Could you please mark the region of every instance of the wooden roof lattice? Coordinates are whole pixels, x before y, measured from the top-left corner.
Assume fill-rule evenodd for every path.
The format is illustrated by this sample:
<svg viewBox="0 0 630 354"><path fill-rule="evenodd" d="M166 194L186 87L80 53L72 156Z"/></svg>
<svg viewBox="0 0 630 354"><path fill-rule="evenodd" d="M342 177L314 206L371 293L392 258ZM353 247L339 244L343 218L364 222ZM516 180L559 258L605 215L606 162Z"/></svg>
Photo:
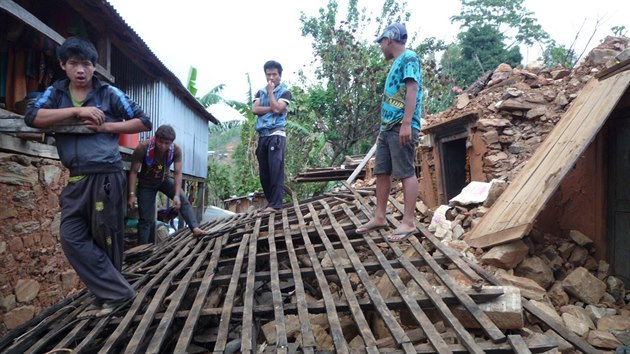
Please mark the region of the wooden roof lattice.
<svg viewBox="0 0 630 354"><path fill-rule="evenodd" d="M239 352L294 353L351 353L359 350L350 344L350 338L359 337L363 344L359 352L378 353L461 353L465 352L524 353L545 351L555 347L555 343L531 341L502 328L501 319L494 318L481 307L505 295L505 288L487 280L488 276L458 253L444 245L423 227L403 245L386 241L387 232L383 230L364 235L355 234L354 229L369 218L374 207L373 193L349 189L337 195L330 195L300 203L296 198L279 213L260 218L254 213L243 213L202 225L209 235L200 239L192 238L188 230L179 233L167 242L127 252L123 273L139 293L128 309L104 318L79 320L78 316L90 302L90 295L84 291L46 310L39 316L0 340L0 350L4 353L44 353L56 350L71 350L76 353L225 353L238 348ZM396 227L402 216L402 207L391 197L390 227ZM475 286L462 286L449 276L446 269L458 269ZM468 314L477 329L470 329L453 312L456 307ZM378 338L374 328L375 321L381 321L389 336ZM263 335L263 327L276 329L270 342ZM330 346L321 343L323 330L331 340ZM386 277L391 284L384 288L377 281ZM449 336L437 328L437 322L443 322Z"/></svg>

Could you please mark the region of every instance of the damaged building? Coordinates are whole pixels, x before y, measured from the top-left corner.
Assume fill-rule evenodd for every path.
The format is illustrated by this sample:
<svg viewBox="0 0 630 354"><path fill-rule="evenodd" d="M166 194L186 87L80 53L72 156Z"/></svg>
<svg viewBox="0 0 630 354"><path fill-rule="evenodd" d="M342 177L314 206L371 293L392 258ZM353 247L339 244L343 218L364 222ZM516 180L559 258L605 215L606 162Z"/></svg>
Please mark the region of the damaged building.
<svg viewBox="0 0 630 354"><path fill-rule="evenodd" d="M627 90L630 79L625 39L608 39L575 70L514 69L501 65L445 112L428 118L418 156L421 190L417 206L418 232L403 243L387 242L387 229L360 235L353 230L373 216L375 198L369 170L359 173L367 161L363 160L350 176L366 178L351 185L348 171L331 170L337 181L348 178L338 190L306 200L293 199L278 213L262 217L250 210L201 225L208 235L197 239L184 230L163 243L127 250L122 272L139 294L129 306L104 318L78 318L93 299L64 262L58 246L58 194L67 178L53 156L3 152L0 182L4 189L3 235L13 235L0 241L0 254L11 271L3 273L0 306L2 353L401 353L544 353L599 353L630 344L630 311L625 289L624 258L613 251L627 250L624 236L623 184L609 181L623 181L624 125L630 99ZM449 203L471 182L492 183L488 197L476 203ZM389 227L394 230L402 216L400 191L393 190L388 208ZM31 215L41 213L36 222L18 219L22 210ZM432 225L442 204L444 224ZM312 171L308 178L321 179L320 171ZM621 231L611 239L608 229Z"/></svg>

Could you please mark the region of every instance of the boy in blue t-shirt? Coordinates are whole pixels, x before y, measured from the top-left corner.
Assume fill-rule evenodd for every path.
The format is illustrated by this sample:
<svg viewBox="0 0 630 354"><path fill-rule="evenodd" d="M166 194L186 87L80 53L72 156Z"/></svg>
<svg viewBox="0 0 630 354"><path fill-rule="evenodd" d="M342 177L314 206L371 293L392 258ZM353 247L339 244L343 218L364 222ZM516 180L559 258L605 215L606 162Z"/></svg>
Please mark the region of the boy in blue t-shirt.
<svg viewBox="0 0 630 354"><path fill-rule="evenodd" d="M392 66L387 77L381 107L381 123L379 135L377 139L376 162L373 173L377 176L376 187L377 204L374 219L356 229L357 233L362 234L378 229L387 227L386 208L391 185L392 176L402 180L404 199L404 213L400 226L387 238L391 241L402 241L416 232L415 221L415 206L418 190L418 183L415 172L415 149L419 134L422 93L422 78L419 59L415 52L405 48L407 37L407 32L403 24L395 23L385 28L384 32L375 40L380 46L386 60L393 60Z"/></svg>

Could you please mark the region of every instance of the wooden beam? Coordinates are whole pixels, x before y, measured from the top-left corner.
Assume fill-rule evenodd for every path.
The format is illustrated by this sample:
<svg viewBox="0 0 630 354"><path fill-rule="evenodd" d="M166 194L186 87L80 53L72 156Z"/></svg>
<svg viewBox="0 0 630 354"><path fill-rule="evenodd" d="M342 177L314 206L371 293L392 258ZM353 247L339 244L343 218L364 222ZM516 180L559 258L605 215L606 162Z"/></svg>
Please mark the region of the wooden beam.
<svg viewBox="0 0 630 354"><path fill-rule="evenodd" d="M95 132L83 125L69 125L58 124L45 128L34 128L26 125L23 118L10 118L8 119L0 119L0 132L7 133L49 133L53 132L60 133L87 134L92 134Z"/></svg>
<svg viewBox="0 0 630 354"><path fill-rule="evenodd" d="M16 18L54 41L60 45L65 41L65 38L47 25L31 13L12 0L0 0L0 9L4 10ZM115 83L115 78L104 68L100 64L96 63L96 72L102 76L107 81L111 83Z"/></svg>
<svg viewBox="0 0 630 354"><path fill-rule="evenodd" d="M347 184L351 184L362 170L370 159L375 153L377 146L377 144L375 143L356 168L346 181Z"/></svg>
<svg viewBox="0 0 630 354"><path fill-rule="evenodd" d="M488 234L472 239L466 238L464 239L470 247L483 248L488 246L486 245L497 245L519 239L530 231L532 225L533 224L529 223L527 224L509 228L492 233Z"/></svg>
<svg viewBox="0 0 630 354"><path fill-rule="evenodd" d="M20 153L32 156L55 159L59 159L56 147L49 145L25 140L5 134L0 134L0 150L4 151Z"/></svg>
<svg viewBox="0 0 630 354"><path fill-rule="evenodd" d="M594 76L600 80L604 80L620 72L630 69L630 47L618 54L615 58L610 60L602 70Z"/></svg>

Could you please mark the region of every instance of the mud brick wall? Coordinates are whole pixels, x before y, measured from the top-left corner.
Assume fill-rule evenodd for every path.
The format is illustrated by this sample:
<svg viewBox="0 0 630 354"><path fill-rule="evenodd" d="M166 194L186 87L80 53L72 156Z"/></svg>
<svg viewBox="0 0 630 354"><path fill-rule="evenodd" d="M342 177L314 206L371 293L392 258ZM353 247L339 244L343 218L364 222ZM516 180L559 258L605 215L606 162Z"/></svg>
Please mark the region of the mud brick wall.
<svg viewBox="0 0 630 354"><path fill-rule="evenodd" d="M75 292L81 287L80 281L64 255L59 242L59 223L60 217L59 196L68 179L68 172L57 160L30 157L18 154L0 153L0 337L10 330L29 320L44 309L56 303Z"/></svg>

